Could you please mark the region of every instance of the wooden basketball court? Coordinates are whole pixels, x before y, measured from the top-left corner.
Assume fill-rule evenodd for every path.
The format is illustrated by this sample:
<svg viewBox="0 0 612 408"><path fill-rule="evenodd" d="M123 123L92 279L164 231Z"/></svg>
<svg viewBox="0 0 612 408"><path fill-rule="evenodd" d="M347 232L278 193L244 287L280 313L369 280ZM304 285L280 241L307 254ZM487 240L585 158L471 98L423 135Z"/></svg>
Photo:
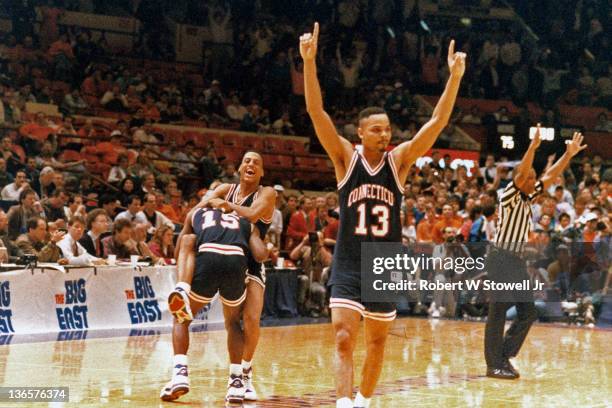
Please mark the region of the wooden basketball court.
<svg viewBox="0 0 612 408"><path fill-rule="evenodd" d="M455 321L436 321L420 319L398 319L387 344L386 362L372 407L437 407L604 407L612 405L612 331L538 325L534 326L515 365L520 369L523 378L513 381L484 378L485 367L482 352L484 324ZM170 333L152 330L149 335L124 337L92 338L77 340L30 343L19 343L14 338L10 345L0 346L0 380L3 386L69 386L71 406L94 405L115 406L125 404L142 407L167 406L223 407L228 370L225 332L221 330L192 333L191 349L189 353L191 392L174 403L162 403L158 398L160 389L170 377L172 348ZM333 335L329 324L307 325L264 328L255 361L255 382L261 400L251 407L333 407L335 403L332 369ZM356 379L358 382L364 351L361 337L357 351Z"/></svg>

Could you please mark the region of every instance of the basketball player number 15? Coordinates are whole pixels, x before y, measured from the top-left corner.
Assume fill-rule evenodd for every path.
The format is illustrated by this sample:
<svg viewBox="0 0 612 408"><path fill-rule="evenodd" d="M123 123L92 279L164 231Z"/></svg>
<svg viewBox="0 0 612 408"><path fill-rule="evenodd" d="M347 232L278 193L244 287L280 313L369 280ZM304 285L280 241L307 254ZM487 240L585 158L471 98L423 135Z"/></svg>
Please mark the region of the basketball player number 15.
<svg viewBox="0 0 612 408"><path fill-rule="evenodd" d="M221 214L221 219L219 223L223 228L234 229L239 229L239 217L233 214ZM215 226L216 222L214 218L215 213L211 211L208 211L204 213L202 226L202 230Z"/></svg>
<svg viewBox="0 0 612 408"><path fill-rule="evenodd" d="M389 208L384 205L377 205L372 208L371 213L373 216L377 217L377 221L370 228L373 237L382 237L386 236L389 230ZM366 206L364 202L357 207L358 217L358 224L355 229L355 234L364 236L368 235L368 230L366 224Z"/></svg>

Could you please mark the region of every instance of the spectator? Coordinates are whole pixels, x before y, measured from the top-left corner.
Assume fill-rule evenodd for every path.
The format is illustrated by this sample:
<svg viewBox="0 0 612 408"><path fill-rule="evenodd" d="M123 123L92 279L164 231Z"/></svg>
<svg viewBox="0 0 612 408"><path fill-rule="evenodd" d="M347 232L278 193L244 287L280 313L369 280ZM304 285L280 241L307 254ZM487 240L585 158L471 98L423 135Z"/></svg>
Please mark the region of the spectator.
<svg viewBox="0 0 612 408"><path fill-rule="evenodd" d="M88 108L88 105L85 101L80 95L80 91L76 88L71 91L71 92L66 94L62 102L61 109L63 114L69 115L73 115L79 113L84 110Z"/></svg>
<svg viewBox="0 0 612 408"><path fill-rule="evenodd" d="M275 185L274 189L276 192L275 208L272 217L272 221L268 232L270 236L270 242L276 247L281 248L281 235L283 231L283 216L279 208L283 201L283 194L284 188L280 185Z"/></svg>
<svg viewBox="0 0 612 408"><path fill-rule="evenodd" d="M21 191L19 198L19 204L11 207L7 213L8 221L8 235L9 239L14 240L21 234L27 232L27 220L40 214L42 210L39 203L35 205L36 199L36 193L30 189L25 189Z"/></svg>
<svg viewBox="0 0 612 408"><path fill-rule="evenodd" d="M13 92L8 90L5 90L1 100L0 109L0 124L6 123L9 124L18 124L22 122L21 115L21 109L18 104L15 96Z"/></svg>
<svg viewBox="0 0 612 408"><path fill-rule="evenodd" d="M307 235L309 231L314 231L314 217L309 216L313 208L313 202L311 198L304 196L300 201L300 208L292 214L288 224L287 235L286 250L291 250L300 243L303 238Z"/></svg>
<svg viewBox="0 0 612 408"><path fill-rule="evenodd" d="M111 168L107 180L110 183L121 183L128 175L128 158L126 154L120 154L117 159L117 164Z"/></svg>
<svg viewBox="0 0 612 408"><path fill-rule="evenodd" d="M480 169L480 174L483 178L485 183L493 183L496 178L497 173L497 169L495 165L495 158L493 154L487 154L485 162L485 166Z"/></svg>
<svg viewBox="0 0 612 408"><path fill-rule="evenodd" d="M127 112L129 109L129 105L127 97L125 94L121 93L120 89L118 85L114 85L111 90L105 92L100 100L100 104L106 109L110 111L117 112Z"/></svg>
<svg viewBox="0 0 612 408"><path fill-rule="evenodd" d="M120 213L115 217L115 222L122 219L125 219L129 221L135 221L137 216L141 210L141 199L138 195L133 195L129 197L128 203L127 210Z"/></svg>
<svg viewBox="0 0 612 408"><path fill-rule="evenodd" d="M274 133L278 134L289 135L295 135L295 132L293 128L293 124L289 120L289 112L283 112L282 116L274 122L272 126Z"/></svg>
<svg viewBox="0 0 612 408"><path fill-rule="evenodd" d="M27 123L20 127L19 131L22 136L31 140L41 143L47 139L49 135L55 133L56 130L52 127L50 125L44 114L40 112L36 114L34 122Z"/></svg>
<svg viewBox="0 0 612 408"><path fill-rule="evenodd" d="M325 283L328 277L327 272L331 264L332 256L330 252L324 247L323 232L312 233L312 238L307 234L294 249L290 253L289 257L301 267L303 273L298 276L298 288L297 301L302 315L308 314L317 318L322 311L323 313L326 297Z"/></svg>
<svg viewBox="0 0 612 408"><path fill-rule="evenodd" d="M68 201L68 194L64 190L60 189L56 189L47 199L42 202L44 211L48 222L53 222L61 220L58 225L63 225L65 221L66 213L65 215L64 207Z"/></svg>
<svg viewBox="0 0 612 408"><path fill-rule="evenodd" d="M137 221L133 226L131 239L128 245L139 255L141 260L150 259L153 264L165 264L163 258L158 257L152 253L148 246L146 242L148 226L149 224Z"/></svg>
<svg viewBox="0 0 612 408"><path fill-rule="evenodd" d="M21 234L16 240L16 246L25 254L35 255L38 262L60 262L61 258L61 250L56 244L63 239L65 233L60 231L56 231L51 234L48 242L47 239L47 223L43 218L35 216L28 219L26 225L27 233ZM64 259L61 263L66 264Z"/></svg>
<svg viewBox="0 0 612 408"><path fill-rule="evenodd" d="M482 123L479 107L475 105L470 108L470 113L466 114L461 120L462 123L470 124L474 124L478 125Z"/></svg>
<svg viewBox="0 0 612 408"><path fill-rule="evenodd" d="M108 217L112 220L117 216L116 212L118 206L116 197L110 194L105 194L101 196L99 202L99 206L106 211ZM130 200L129 199L128 204Z"/></svg>
<svg viewBox="0 0 612 408"><path fill-rule="evenodd" d="M62 240L57 243L64 257L69 265L75 265L79 266L84 265L103 265L106 263L104 259L98 258L88 253L88 252L79 242L83 237L85 226L85 222L83 218L79 216L74 216L69 221L68 233L63 236Z"/></svg>
<svg viewBox="0 0 612 408"><path fill-rule="evenodd" d="M420 54L421 68L421 81L422 79L424 93L429 95L438 94L439 82L438 68L440 64L440 56L441 50L438 38L434 39L436 43L426 47L422 41Z"/></svg>
<svg viewBox="0 0 612 408"><path fill-rule="evenodd" d="M12 201L19 201L20 193L25 189L31 189L26 179L26 173L22 170L18 170L15 177L14 182L6 185L2 190L0 194L3 200Z"/></svg>
<svg viewBox="0 0 612 408"><path fill-rule="evenodd" d="M152 234L163 225L165 225L174 230L174 223L163 214L157 210L157 200L155 192L146 194L142 210L136 214L135 218L137 222L142 222L148 224L148 233Z"/></svg>
<svg viewBox="0 0 612 408"><path fill-rule="evenodd" d="M155 122L160 121L161 116L160 112L155 104L155 101L152 96L148 95L145 100L145 103L142 108L144 118L153 120Z"/></svg>
<svg viewBox="0 0 612 408"><path fill-rule="evenodd" d="M231 102L227 105L226 110L227 115L231 120L239 123L243 120L245 115L247 114L247 110L245 106L241 104L239 97L236 93L231 96Z"/></svg>
<svg viewBox="0 0 612 408"><path fill-rule="evenodd" d="M147 244L150 250L155 257L163 258L166 264L174 264L174 246L173 242L174 236L173 229L163 224L159 229L156 230L151 241Z"/></svg>
<svg viewBox="0 0 612 408"><path fill-rule="evenodd" d="M433 242L433 233L437 221L433 204L428 204L426 207L426 211L424 219L418 224L417 229L417 242L425 243L429 243Z"/></svg>
<svg viewBox="0 0 612 408"><path fill-rule="evenodd" d="M16 171L22 168L23 164L20 157L16 152L16 145L14 145L10 137L7 136L3 138L0 147L0 158L3 158L6 162L8 171L13 174L16 174Z"/></svg>
<svg viewBox="0 0 612 408"><path fill-rule="evenodd" d="M47 53L48 56L53 68L54 78L59 81L70 82L72 79L73 68L76 62L72 47L67 34L64 33L59 35L59 39L52 43Z"/></svg>
<svg viewBox="0 0 612 408"><path fill-rule="evenodd" d="M125 218L116 220L113 227L113 234L102 239L103 257L108 259L108 255L116 255L117 259L127 260L130 259L131 255L139 255L135 247L130 245L130 241L132 234L133 225L131 221Z"/></svg>
<svg viewBox="0 0 612 408"><path fill-rule="evenodd" d="M80 238L79 242L84 249L91 255L99 258L103 257L102 239L105 234L109 232L110 222L108 215L104 209L99 208L90 212L87 217L87 232Z"/></svg>
<svg viewBox="0 0 612 408"><path fill-rule="evenodd" d="M240 177L238 173L236 172L235 165L229 162L225 164L223 173L220 176L220 181L224 183L234 184L238 184L240 181Z"/></svg>
<svg viewBox="0 0 612 408"><path fill-rule="evenodd" d="M77 134L81 139L81 144L88 144L90 140L97 136L97 132L93 124L93 120L89 117L82 126L78 129Z"/></svg>
<svg viewBox="0 0 612 408"><path fill-rule="evenodd" d="M126 208L129 204L131 196L136 195L136 183L135 179L129 176L122 180L119 184L119 200L122 206Z"/></svg>
<svg viewBox="0 0 612 408"><path fill-rule="evenodd" d="M7 250L8 256L11 257L19 257L22 255L21 251L8 236L8 219L7 215L4 211L0 209L0 246L4 246ZM5 259L1 262L8 262L10 259Z"/></svg>
<svg viewBox="0 0 612 408"><path fill-rule="evenodd" d="M612 121L609 121L605 112L603 112L598 115L597 122L594 129L597 131L612 133Z"/></svg>
<svg viewBox="0 0 612 408"><path fill-rule="evenodd" d="M338 43L336 50L336 55L338 66L343 78L343 93L342 98L343 106L347 106L356 96L358 82L359 72L362 66L363 56L363 52L358 52L355 58L348 58L344 61L341 54L340 43Z"/></svg>
<svg viewBox="0 0 612 408"><path fill-rule="evenodd" d="M501 85L500 82L500 76L497 67L497 58L491 58L488 63L486 67L484 68L480 77L480 82L484 89L484 94L485 98L490 99L495 99L499 98Z"/></svg>
<svg viewBox="0 0 612 408"><path fill-rule="evenodd" d="M183 220L180 217L181 211L177 214L174 208L170 205L166 203L166 195L159 191L155 193L156 199L156 210L168 218L172 222L176 224L181 224Z"/></svg>
<svg viewBox="0 0 612 408"><path fill-rule="evenodd" d="M79 194L74 194L69 194L68 205L64 209L65 215L65 219L68 220L75 216L83 217L85 220L87 216L87 211L83 201L83 196Z"/></svg>

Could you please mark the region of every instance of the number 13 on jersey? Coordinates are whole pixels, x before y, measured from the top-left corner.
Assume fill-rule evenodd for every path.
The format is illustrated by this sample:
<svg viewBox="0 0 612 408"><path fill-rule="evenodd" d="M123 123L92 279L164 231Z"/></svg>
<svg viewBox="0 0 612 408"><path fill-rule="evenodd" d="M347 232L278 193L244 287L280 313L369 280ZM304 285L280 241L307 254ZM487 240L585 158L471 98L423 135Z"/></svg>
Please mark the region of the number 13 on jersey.
<svg viewBox="0 0 612 408"><path fill-rule="evenodd" d="M358 219L358 224L355 229L355 235L366 236L368 235L368 230L367 219L369 218L375 220L369 228L372 236L380 238L384 237L389 233L390 211L388 206L380 204L372 207L370 214L367 214L366 203L362 203L357 207ZM370 215L377 218L371 218L367 216Z"/></svg>

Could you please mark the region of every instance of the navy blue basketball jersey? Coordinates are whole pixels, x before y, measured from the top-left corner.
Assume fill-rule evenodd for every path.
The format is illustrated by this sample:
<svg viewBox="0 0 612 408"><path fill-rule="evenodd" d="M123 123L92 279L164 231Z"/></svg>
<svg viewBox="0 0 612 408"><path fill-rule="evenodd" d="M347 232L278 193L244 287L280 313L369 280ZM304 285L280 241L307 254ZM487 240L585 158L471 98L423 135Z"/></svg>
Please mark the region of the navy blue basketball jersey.
<svg viewBox="0 0 612 408"><path fill-rule="evenodd" d="M246 207L250 207L257 198L261 191L263 187L259 186L257 190L245 197L238 199L240 188L240 184L231 184L230 190L228 192L225 197L225 200L234 204ZM260 218L255 224L259 231L261 240L264 239L271 224L271 218L268 219Z"/></svg>
<svg viewBox="0 0 612 408"><path fill-rule="evenodd" d="M193 230L197 237L197 249L203 244L219 244L237 246L241 248L245 251L249 251L249 242L251 231L251 224L246 218L240 217L235 214L225 214L222 210L207 208L201 208L196 210L193 215L192 222Z"/></svg>
<svg viewBox="0 0 612 408"><path fill-rule="evenodd" d="M346 273L359 274L361 258L361 242L401 242L401 223L400 219L401 205L403 198L403 187L400 183L397 172L397 168L390 153L385 153L380 163L373 170L359 151L355 150L352 157L344 179L338 182L339 207L340 213L338 234L334 254L333 269L334 275Z"/></svg>

